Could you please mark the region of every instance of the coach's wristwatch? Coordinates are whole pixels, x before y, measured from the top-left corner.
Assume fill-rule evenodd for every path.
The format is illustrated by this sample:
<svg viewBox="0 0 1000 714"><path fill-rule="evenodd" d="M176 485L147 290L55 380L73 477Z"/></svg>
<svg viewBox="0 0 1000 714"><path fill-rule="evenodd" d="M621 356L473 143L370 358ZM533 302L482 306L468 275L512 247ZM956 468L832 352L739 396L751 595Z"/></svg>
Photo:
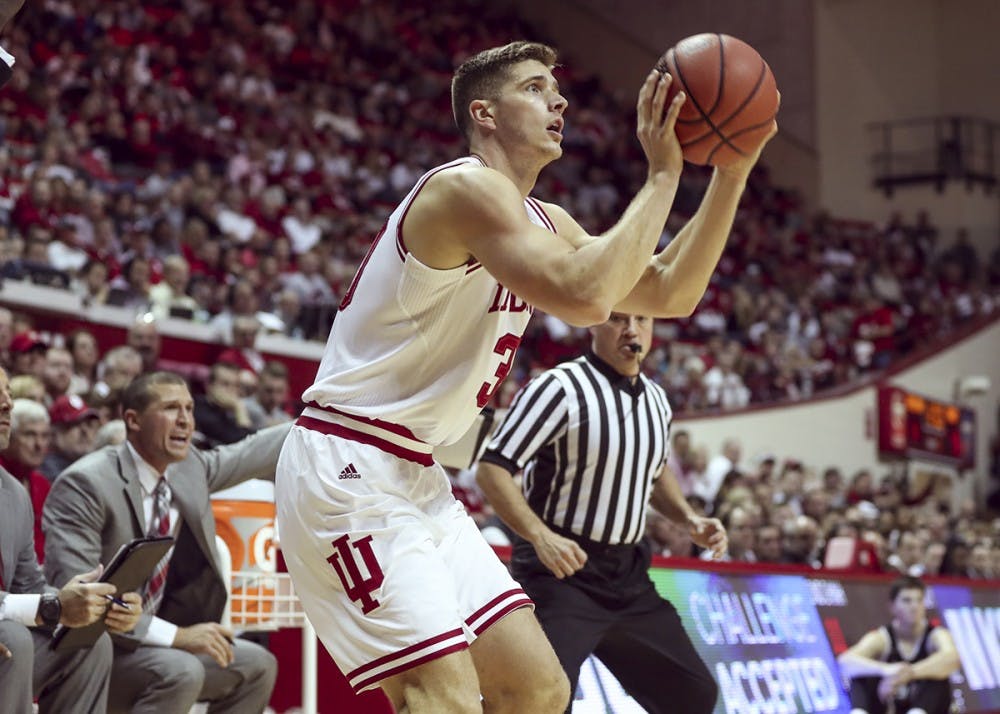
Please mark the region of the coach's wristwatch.
<svg viewBox="0 0 1000 714"><path fill-rule="evenodd" d="M46 593L41 596L37 613L37 617L41 618L43 625L47 627L54 627L58 625L61 617L61 602L57 593Z"/></svg>

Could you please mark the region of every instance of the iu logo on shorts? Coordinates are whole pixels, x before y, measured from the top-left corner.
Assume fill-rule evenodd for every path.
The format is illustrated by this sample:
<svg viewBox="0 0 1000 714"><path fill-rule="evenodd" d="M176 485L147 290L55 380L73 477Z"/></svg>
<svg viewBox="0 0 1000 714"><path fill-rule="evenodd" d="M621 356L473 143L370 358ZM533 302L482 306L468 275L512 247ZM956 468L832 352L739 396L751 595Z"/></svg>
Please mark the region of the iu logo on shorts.
<svg viewBox="0 0 1000 714"><path fill-rule="evenodd" d="M345 592L351 600L359 603L365 615L380 605L379 601L372 597L372 593L379 589L384 580L384 574L377 561L371 545L372 536L368 535L351 543L349 534L332 541L335 551L327 560L333 567L344 587ZM359 553L369 576L364 578L355 556L354 550Z"/></svg>

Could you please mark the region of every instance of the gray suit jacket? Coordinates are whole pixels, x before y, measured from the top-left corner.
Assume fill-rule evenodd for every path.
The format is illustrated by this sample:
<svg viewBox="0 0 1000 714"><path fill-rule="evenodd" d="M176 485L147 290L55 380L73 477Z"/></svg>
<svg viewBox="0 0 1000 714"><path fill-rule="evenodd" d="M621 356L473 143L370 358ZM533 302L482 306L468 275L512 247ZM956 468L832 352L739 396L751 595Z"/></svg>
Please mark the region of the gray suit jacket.
<svg viewBox="0 0 1000 714"><path fill-rule="evenodd" d="M170 565L158 616L181 627L220 619L226 600L226 594L215 551L215 525L209 495L250 479L273 479L280 450L291 422L261 431L236 443L204 451L191 446L187 459L170 467L170 482L174 504L182 520ZM126 444L105 447L75 462L55 480L43 510L43 528L46 534L45 572L51 583L60 585L97 562L107 564L122 544L145 535L142 491L135 462ZM144 613L133 634L113 636L116 643L129 648L137 647L148 629L152 615Z"/></svg>
<svg viewBox="0 0 1000 714"><path fill-rule="evenodd" d="M48 590L43 573L36 559L33 540L34 530L33 511L29 495L21 483L5 470L0 467L0 561L2 565L0 580L4 585L0 590L0 604L8 593L19 594L43 593ZM83 568L70 576L85 572L90 568Z"/></svg>

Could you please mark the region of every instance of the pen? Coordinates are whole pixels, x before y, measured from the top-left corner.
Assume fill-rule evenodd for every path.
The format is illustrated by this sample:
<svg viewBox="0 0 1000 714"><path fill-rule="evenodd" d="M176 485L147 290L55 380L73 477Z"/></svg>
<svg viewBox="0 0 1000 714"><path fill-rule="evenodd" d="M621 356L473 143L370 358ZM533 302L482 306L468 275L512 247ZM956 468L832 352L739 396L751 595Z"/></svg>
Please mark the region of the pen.
<svg viewBox="0 0 1000 714"><path fill-rule="evenodd" d="M104 595L103 597L113 603L123 607L128 610L131 610L131 606L127 603L120 599L109 595Z"/></svg>

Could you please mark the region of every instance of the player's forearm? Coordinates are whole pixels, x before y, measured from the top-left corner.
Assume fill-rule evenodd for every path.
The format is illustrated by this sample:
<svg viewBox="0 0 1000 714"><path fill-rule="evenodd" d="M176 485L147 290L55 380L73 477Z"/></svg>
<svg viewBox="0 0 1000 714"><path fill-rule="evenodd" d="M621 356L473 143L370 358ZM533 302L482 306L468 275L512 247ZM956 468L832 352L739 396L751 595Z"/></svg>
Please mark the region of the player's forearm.
<svg viewBox="0 0 1000 714"><path fill-rule="evenodd" d="M522 493L509 472L495 464L480 462L477 468L476 479L486 498L498 516L518 535L528 541L534 543L540 533L548 530L547 526L531 509Z"/></svg>
<svg viewBox="0 0 1000 714"><path fill-rule="evenodd" d="M660 173L647 181L633 199L617 223L598 240L593 241L580 248L578 253L586 262L587 270L579 276L580 289L594 292L598 301L610 311L630 293L646 269L661 236L678 187L679 178Z"/></svg>
<svg viewBox="0 0 1000 714"><path fill-rule="evenodd" d="M838 663L842 672L846 677L851 678L873 676L881 677L889 675L893 671L891 666L887 663L852 653L848 651L841 654L838 658Z"/></svg>
<svg viewBox="0 0 1000 714"><path fill-rule="evenodd" d="M913 664L911 668L911 679L946 679L960 667L960 660L956 650L937 652L924 659Z"/></svg>
<svg viewBox="0 0 1000 714"><path fill-rule="evenodd" d="M746 182L743 178L722 173L717 170L713 177L697 212L665 249L658 254L656 259L662 268L658 273L659 289L670 302L670 312L678 316L690 315L701 299L726 245Z"/></svg>

